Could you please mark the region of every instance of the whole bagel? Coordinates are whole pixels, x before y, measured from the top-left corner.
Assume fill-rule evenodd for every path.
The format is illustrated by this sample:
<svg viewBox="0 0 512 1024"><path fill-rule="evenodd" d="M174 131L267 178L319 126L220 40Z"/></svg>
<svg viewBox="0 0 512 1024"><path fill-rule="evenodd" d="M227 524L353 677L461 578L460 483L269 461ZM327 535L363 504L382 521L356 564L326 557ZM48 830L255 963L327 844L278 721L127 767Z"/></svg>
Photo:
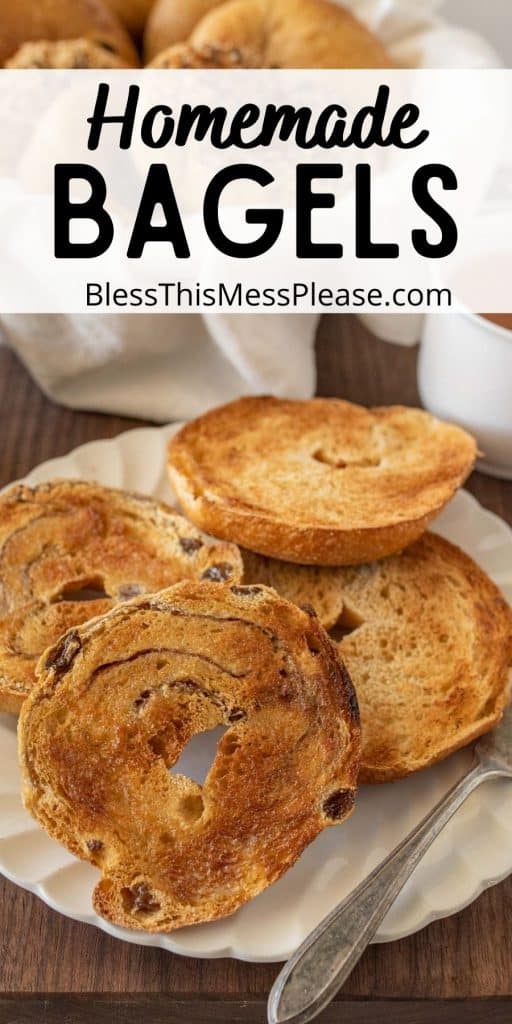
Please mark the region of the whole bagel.
<svg viewBox="0 0 512 1024"><path fill-rule="evenodd" d="M39 685L23 709L19 731L25 805L49 833L102 871L92 900L99 915L125 927L160 932L225 917L279 878L322 830L345 819L354 806L360 751L360 729L357 703L350 678L314 613L296 607L265 587L189 582L129 603L68 633L40 659ZM202 785L186 774L177 762L192 737L224 725L212 765Z"/></svg>
<svg viewBox="0 0 512 1024"><path fill-rule="evenodd" d="M328 0L230 0L219 5L211 0L192 3L185 19L178 13L176 0L159 0L148 22L145 40L145 58L148 62L169 46L186 38L196 47L236 48L254 53L260 68L378 68L391 66L391 61L382 43L346 9ZM192 25L193 14L199 16Z"/></svg>
<svg viewBox="0 0 512 1024"><path fill-rule="evenodd" d="M139 62L135 47L128 33L111 11L99 0L3 0L1 16L0 49L0 66L4 65L20 48L24 43L42 41L52 42L63 40L85 39L109 49L131 66L137 66Z"/></svg>

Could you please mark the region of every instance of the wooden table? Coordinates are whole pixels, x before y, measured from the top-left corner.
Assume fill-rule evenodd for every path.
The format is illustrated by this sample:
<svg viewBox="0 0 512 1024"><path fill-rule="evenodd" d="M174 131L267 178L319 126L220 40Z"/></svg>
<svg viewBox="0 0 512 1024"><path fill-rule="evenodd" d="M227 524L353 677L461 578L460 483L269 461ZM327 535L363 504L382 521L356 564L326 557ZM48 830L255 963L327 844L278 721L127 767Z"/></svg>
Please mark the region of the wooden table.
<svg viewBox="0 0 512 1024"><path fill-rule="evenodd" d="M121 943L97 930L60 917L31 895L0 880L0 1024L81 1024L85 1022L124 1024L190 1024L264 1023L266 997L278 968L227 961L204 961L175 957L163 951ZM510 1024L512 1017L512 878L487 892L464 912L435 924L403 941L369 948L337 1001L320 1019L325 1024L428 1024ZM0 486L24 474L36 464L88 440L111 436L140 423L115 417L73 412L53 405L41 395L15 357L0 348ZM352 317L329 316L322 321L317 342L319 394L338 395L368 404L418 403L415 382L415 351L377 343ZM475 473L468 486L481 502L512 523L512 486Z"/></svg>

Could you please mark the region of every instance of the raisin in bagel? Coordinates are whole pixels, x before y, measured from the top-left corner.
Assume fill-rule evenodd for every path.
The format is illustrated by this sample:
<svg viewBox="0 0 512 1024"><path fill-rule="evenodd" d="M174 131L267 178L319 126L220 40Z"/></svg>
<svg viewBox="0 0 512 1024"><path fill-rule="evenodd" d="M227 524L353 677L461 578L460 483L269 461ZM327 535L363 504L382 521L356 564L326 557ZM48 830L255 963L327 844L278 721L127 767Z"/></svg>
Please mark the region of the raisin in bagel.
<svg viewBox="0 0 512 1024"><path fill-rule="evenodd" d="M137 67L139 62L135 47L129 35L117 19L100 0L2 0L0 43L0 67L12 57L24 43L31 42L85 39L100 45L125 61L127 65Z"/></svg>
<svg viewBox="0 0 512 1024"><path fill-rule="evenodd" d="M187 40L195 46L233 47L255 53L258 67L307 68L378 68L391 66L390 58L381 42L348 11L339 5L328 0L230 0L221 4L207 0L194 0L185 7L179 0L159 0L153 9L148 20L145 37L145 55L148 62L169 46Z"/></svg>
<svg viewBox="0 0 512 1024"><path fill-rule="evenodd" d="M359 764L360 742L357 703L350 680L319 620L265 588L183 583L157 594L132 601L66 635L44 655L38 667L39 683L22 710L19 732L25 804L47 831L79 856L97 865L103 873L92 900L98 913L119 925L156 932L224 917L277 880L324 827L342 821L353 808ZM227 725L204 785L170 770L193 735Z"/></svg>
<svg viewBox="0 0 512 1024"><path fill-rule="evenodd" d="M184 579L240 580L242 568L239 550L231 544L208 544L188 522L165 506L146 498L79 481L59 481L31 488L21 485L13 488L0 498L0 710L17 711L33 685L38 658L65 630L109 609L113 604L140 593L154 591Z"/></svg>
<svg viewBox="0 0 512 1024"><path fill-rule="evenodd" d="M53 42L42 41L38 42L30 42L23 44L10 60L6 61L5 68L12 69L93 69L122 68L128 66L122 58L103 46L86 39L78 39Z"/></svg>
<svg viewBox="0 0 512 1024"><path fill-rule="evenodd" d="M476 454L475 441L460 428L446 424L421 410L396 407L368 409L339 400L288 401L265 397L242 399L212 411L185 426L169 444L169 474L183 508L195 524L219 537L230 539L256 552L296 563L327 565L357 564L394 553L417 539L470 473Z"/></svg>
<svg viewBox="0 0 512 1024"><path fill-rule="evenodd" d="M323 569L290 565L244 552L245 580L271 585L289 600L311 603L336 642L356 688L361 711L363 738L361 781L382 782L397 779L431 765L495 727L507 702L512 653L512 613L495 585L467 555L437 535L429 533L403 553L372 564L355 568Z"/></svg>

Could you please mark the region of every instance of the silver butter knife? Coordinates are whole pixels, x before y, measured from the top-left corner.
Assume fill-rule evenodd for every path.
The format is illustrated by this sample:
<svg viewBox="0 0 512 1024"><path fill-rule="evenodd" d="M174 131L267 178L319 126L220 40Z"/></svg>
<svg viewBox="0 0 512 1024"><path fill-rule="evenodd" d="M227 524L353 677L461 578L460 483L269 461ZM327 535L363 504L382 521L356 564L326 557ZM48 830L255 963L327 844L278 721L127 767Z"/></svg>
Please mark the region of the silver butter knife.
<svg viewBox="0 0 512 1024"><path fill-rule="evenodd" d="M305 1024L315 1018L332 1000L352 971L406 882L437 836L470 794L483 782L498 778L512 778L512 708L508 708L499 727L476 744L474 766L448 793L427 816L366 879L321 922L282 969L271 991L268 1004L268 1024Z"/></svg>

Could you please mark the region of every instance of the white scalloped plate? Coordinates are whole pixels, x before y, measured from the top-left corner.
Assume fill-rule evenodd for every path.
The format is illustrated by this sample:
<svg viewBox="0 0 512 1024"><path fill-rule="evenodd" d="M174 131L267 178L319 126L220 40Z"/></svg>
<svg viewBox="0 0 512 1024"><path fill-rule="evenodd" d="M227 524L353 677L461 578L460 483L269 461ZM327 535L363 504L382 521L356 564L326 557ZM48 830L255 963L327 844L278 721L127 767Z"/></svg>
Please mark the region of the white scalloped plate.
<svg viewBox="0 0 512 1024"><path fill-rule="evenodd" d="M20 886L35 893L51 907L69 917L95 925L117 938L143 945L159 946L175 953L199 957L234 957L259 963L285 960L327 912L365 877L463 773L472 755L467 751L455 755L441 765L402 782L383 786L362 788L353 817L343 827L326 830L308 849L285 877L230 918L211 924L184 929L164 937L117 929L94 914L91 908L91 893L99 874L93 867L76 860L36 825L21 805L16 749L16 725L14 717L0 714L0 872ZM397 940L465 907L486 888L512 873L512 787L505 782L494 782L474 793L436 842L403 891L378 933L377 941ZM114 439L87 444L64 457L43 464L28 475L27 482L34 483L61 476L93 479L108 485L138 490L172 501L165 468L165 445L175 427L134 430ZM484 509L467 492L460 492L438 519L434 529L464 548L489 574L512 602L512 531L502 520ZM191 775L208 752L197 739L186 766Z"/></svg>

